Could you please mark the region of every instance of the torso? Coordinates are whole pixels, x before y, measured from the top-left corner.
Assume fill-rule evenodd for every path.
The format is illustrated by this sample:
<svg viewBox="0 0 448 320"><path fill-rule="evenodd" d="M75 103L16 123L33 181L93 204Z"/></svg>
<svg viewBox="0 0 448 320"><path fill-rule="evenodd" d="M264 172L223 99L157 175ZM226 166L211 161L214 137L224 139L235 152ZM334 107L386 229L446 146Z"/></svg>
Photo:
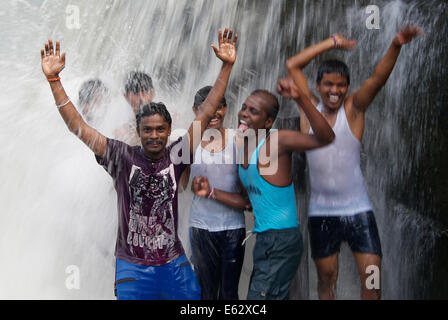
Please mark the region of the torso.
<svg viewBox="0 0 448 320"><path fill-rule="evenodd" d="M257 166L258 170L271 167L281 168L281 170L275 170L275 174L261 175L266 181L275 186L281 187L290 185L292 181L291 172L291 153L279 153L279 149L271 149L278 147L278 143L272 143L271 138L271 134L278 135L277 131L274 131L267 136L264 144L260 147L259 151L260 151L259 155L265 155L270 160L265 163L258 158ZM244 143L242 168L247 169L249 164L249 160L255 150L254 146L246 141ZM262 139L262 137L258 137L256 142L257 146ZM273 157L278 153L278 158Z"/></svg>
<svg viewBox="0 0 448 320"><path fill-rule="evenodd" d="M341 106L345 108L346 117L351 131L354 136L361 142L364 130L365 118L364 116L365 114L356 110L353 106L353 98L354 94L351 94L344 102ZM331 127L333 128L336 122L339 109L332 113L325 112L321 112L321 113ZM301 132L307 134L310 129L310 125L308 120L304 121L301 121ZM313 95L310 99L315 107L317 107L320 101L315 97Z"/></svg>
<svg viewBox="0 0 448 320"><path fill-rule="evenodd" d="M360 166L360 157L361 143L358 137L355 136L349 122L345 106L341 106L337 111L333 125L333 129L336 136L334 141L327 146L308 151L306 152L310 178L311 190L309 216L342 216L351 215L372 209L365 185ZM317 108L321 113L323 108L320 104ZM307 134L313 134L312 128Z"/></svg>
<svg viewBox="0 0 448 320"><path fill-rule="evenodd" d="M232 193L237 193L241 191L238 176L238 168L236 158L236 150L234 142L233 130L227 130L222 136L226 138L221 145L216 144L218 148L210 148L210 143L204 148L202 144L195 150L194 161L191 167L191 176L204 176L208 178L210 184L217 189ZM245 227L244 220L244 215L242 210L235 209L214 200L194 195L190 211L190 226L215 232L227 230L231 230Z"/></svg>

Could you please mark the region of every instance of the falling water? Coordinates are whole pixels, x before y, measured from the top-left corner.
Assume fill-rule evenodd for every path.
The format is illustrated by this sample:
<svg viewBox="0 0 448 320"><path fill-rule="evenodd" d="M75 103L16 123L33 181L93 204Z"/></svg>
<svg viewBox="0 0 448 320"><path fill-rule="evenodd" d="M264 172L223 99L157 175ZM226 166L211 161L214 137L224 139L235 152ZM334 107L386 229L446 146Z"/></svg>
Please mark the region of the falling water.
<svg viewBox="0 0 448 320"><path fill-rule="evenodd" d="M230 1L194 1L180 0L158 1L74 1L10 0L0 8L2 41L0 45L1 87L0 148L1 205L0 210L0 298L7 299L113 299L114 259L113 255L117 220L115 192L110 177L96 162L92 153L73 135L68 132L54 105L50 90L41 72L39 51L47 38L61 39L62 50L67 52L66 68L61 75L66 90L75 102L81 83L91 78L100 78L109 89L110 99L105 113L95 126L106 135L112 136L115 128L132 119L132 112L122 96L123 79L130 70L143 70L153 77L156 92L155 101L163 101L172 113L174 128L186 128L193 117L191 107L194 93L201 87L213 83L221 66L209 46L216 41L218 28L232 26L239 34L238 55L226 96L229 102L227 126L235 127L237 111L249 92L259 87L274 91L277 79L285 74L284 61L294 53L339 31L358 40L358 48L352 52L332 52L326 55L344 59L351 68L353 90L357 89L386 51L398 28L408 21L418 24L427 34L404 48L386 86L374 101L367 115L362 155L363 169L379 226L383 249L383 297L387 299L445 297L448 276L439 263L447 260L444 231L448 224L442 213L447 204L441 197L447 191L446 148L447 144L446 117L446 64L447 5L440 1L374 1L381 11L380 30L369 30L365 26L367 1ZM351 253L343 246L337 297L352 299L359 298L359 282ZM317 298L315 268L306 250L292 290L292 298ZM306 241L306 176L303 172L301 155L295 155L295 181L297 185L302 229ZM282 108L277 126L297 128L298 111L292 103L281 99ZM251 267L251 251L254 239L249 240L246 250L246 258L240 285L240 297L245 298ZM189 253L187 232L188 212L181 210L179 224L181 237ZM78 268L80 277L79 288L68 289L66 281L72 274L69 265ZM312 84L320 58L305 70ZM185 193L179 198L187 209L191 194ZM247 213L248 228L253 221Z"/></svg>

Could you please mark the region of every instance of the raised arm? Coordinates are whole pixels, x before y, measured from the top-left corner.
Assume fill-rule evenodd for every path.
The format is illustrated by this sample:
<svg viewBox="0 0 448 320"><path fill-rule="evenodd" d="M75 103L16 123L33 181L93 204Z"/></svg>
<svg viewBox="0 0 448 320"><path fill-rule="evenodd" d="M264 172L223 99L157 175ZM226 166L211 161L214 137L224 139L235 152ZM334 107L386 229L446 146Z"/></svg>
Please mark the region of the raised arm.
<svg viewBox="0 0 448 320"><path fill-rule="evenodd" d="M335 135L332 129L326 120L312 103L306 94L290 79L280 79L278 85L278 91L286 97L294 99L294 100L301 110L301 118L305 114L313 130L314 134L310 134L291 130L281 130L278 132L279 152L285 151L290 152L300 152L324 146L331 143L334 139Z"/></svg>
<svg viewBox="0 0 448 320"><path fill-rule="evenodd" d="M59 41L56 41L56 49L54 50L52 39L45 44L45 49L41 49L41 62L43 72L49 82L55 101L57 107L62 117L70 131L75 134L98 156L104 156L106 151L107 143L106 138L100 133L86 124L82 117L77 111L70 99L68 97L61 83L59 75L65 66L65 52L60 55L60 45Z"/></svg>
<svg viewBox="0 0 448 320"><path fill-rule="evenodd" d="M251 210L251 205L248 197L243 187L241 185L241 193L231 193L216 189L210 186L209 182L207 177L194 177L192 184L192 190L195 195L208 198L212 198L231 207L243 210Z"/></svg>
<svg viewBox="0 0 448 320"><path fill-rule="evenodd" d="M233 33L232 29L225 28L223 35L221 30L218 31L218 49L214 44L212 47L216 55L223 63L217 79L213 87L205 100L199 107L200 112L191 125L188 131L190 140L190 152L193 153L195 149L200 142L203 134L209 122L213 117L220 102L225 93L227 85L233 65L236 59L236 51L237 33L232 40ZM194 122L200 122L200 137L194 137L193 132L194 134L193 125Z"/></svg>
<svg viewBox="0 0 448 320"><path fill-rule="evenodd" d="M314 59L319 55L335 48L347 50L353 49L356 45L356 41L345 38L339 34L334 34L334 35L320 42L305 49L287 60L286 65L288 72L288 74L307 96L314 102L313 100L317 100L313 93L309 89L308 82L302 70Z"/></svg>
<svg viewBox="0 0 448 320"><path fill-rule="evenodd" d="M400 30L394 39L385 55L378 64L377 64L371 77L365 81L359 90L353 94L353 106L356 111L364 113L379 91L385 84L389 77L395 65L400 52L402 45L409 43L414 37L424 34L419 27L407 25L404 29Z"/></svg>

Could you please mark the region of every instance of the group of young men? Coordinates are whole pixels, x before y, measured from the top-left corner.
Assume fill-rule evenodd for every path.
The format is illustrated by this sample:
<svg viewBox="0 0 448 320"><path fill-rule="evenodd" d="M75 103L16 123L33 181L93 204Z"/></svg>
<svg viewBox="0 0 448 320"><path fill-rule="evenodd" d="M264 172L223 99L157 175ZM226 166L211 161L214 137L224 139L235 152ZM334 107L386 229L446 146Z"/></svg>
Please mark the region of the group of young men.
<svg viewBox="0 0 448 320"><path fill-rule="evenodd" d="M212 186L207 179L194 178L192 188L196 195L212 199L228 206L252 209L255 217L254 232L257 236L253 254L254 264L247 299L288 299L291 282L298 268L303 250L292 178L292 152L305 152L310 173L311 193L309 213L309 225L312 255L318 271L318 291L320 299L334 299L338 268L338 252L342 241L347 241L354 253L361 281L362 299L380 299L380 289L368 289L365 283L367 266L374 265L380 268L382 253L377 227L362 175L359 160L366 110L391 73L403 45L422 32L418 27L407 25L393 40L386 54L377 65L372 76L354 93L348 94L350 79L348 68L343 62L335 60L325 61L319 68L316 83L319 99L313 95L302 70L317 56L331 49L353 49L356 43L337 34L304 50L287 61L288 77L278 81L277 90L280 95L294 100L300 111L300 130L272 130L280 105L275 95L266 90L256 90L249 95L238 113L239 158L237 172L242 192L230 193ZM54 47L50 39L41 52L42 69L49 83L58 109L68 128L82 140L94 153L98 162L113 178L118 200L118 227L116 247L116 294L118 299L201 299L201 287L185 253L177 232L178 224L178 194L181 176L193 161L194 152L201 142L194 135L194 127L200 128L200 137L216 119L236 57L237 35L227 29L218 33L219 47L212 46L216 56L222 61L222 67L215 83L196 111L196 116L186 135L167 146L171 130L171 116L164 104L141 99L138 92L127 91L139 102L130 105L135 105L136 123L135 129L140 141L140 145L132 145L106 137L86 123L66 94L59 76L65 65L65 53L61 53L59 41ZM275 168L273 173L266 168Z"/></svg>

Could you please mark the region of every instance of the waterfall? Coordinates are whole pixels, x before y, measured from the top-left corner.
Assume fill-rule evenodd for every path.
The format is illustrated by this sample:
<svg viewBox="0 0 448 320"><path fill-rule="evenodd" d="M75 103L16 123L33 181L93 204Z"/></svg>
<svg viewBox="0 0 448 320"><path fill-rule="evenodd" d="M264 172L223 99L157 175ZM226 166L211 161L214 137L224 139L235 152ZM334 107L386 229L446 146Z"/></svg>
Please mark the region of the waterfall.
<svg viewBox="0 0 448 320"><path fill-rule="evenodd" d="M448 5L442 1L409 0L375 1L380 11L380 29L366 29L368 1L342 1L236 0L217 1L203 0L99 1L8 0L0 8L2 41L0 45L1 86L0 93L0 176L2 180L0 187L0 299L113 299L114 251L117 224L116 197L111 178L96 162L93 153L68 131L58 113L40 67L40 50L48 38L61 41L62 50L67 52L66 69L61 73L62 83L76 106L78 90L83 82L92 78L100 78L109 89L109 102L102 107L107 110L95 126L105 135L112 136L115 128L132 119L133 115L123 96L123 79L130 70L140 70L149 73L155 82L155 101L164 101L173 116L173 128L186 128L193 119L191 108L195 91L206 85L213 84L221 65L210 46L217 43L217 29L230 26L238 33L238 56L226 95L229 104L226 125L235 128L239 107L251 91L260 88L275 92L277 79L286 74L285 62L288 57L338 31L357 40L357 49L352 52L330 51L304 69L313 90L318 63L325 57L336 57L344 60L350 68L352 80L351 91L358 89L384 54L400 26L408 21L419 25L426 34L403 48L392 75L367 112L362 154L362 167L377 220L383 249L382 279L383 299L409 299L447 296L448 273L439 264L447 259L447 219L443 214L448 205L442 196L448 191L446 110L447 22ZM355 299L359 298L359 279L352 255L344 245L340 258L338 298ZM315 267L306 249L292 289L292 298L317 299ZM306 215L307 186L301 155L294 155L295 179L299 202L301 227L307 244ZM291 102L280 98L281 106L277 128L297 128L299 111ZM180 234L188 253L188 213L190 194L180 195L182 203L179 222ZM240 297L245 299L251 268L251 252L254 241L252 237L248 242L240 287ZM73 274L73 265L80 275L79 288L72 288L67 282ZM251 215L247 213L248 228L252 223Z"/></svg>

